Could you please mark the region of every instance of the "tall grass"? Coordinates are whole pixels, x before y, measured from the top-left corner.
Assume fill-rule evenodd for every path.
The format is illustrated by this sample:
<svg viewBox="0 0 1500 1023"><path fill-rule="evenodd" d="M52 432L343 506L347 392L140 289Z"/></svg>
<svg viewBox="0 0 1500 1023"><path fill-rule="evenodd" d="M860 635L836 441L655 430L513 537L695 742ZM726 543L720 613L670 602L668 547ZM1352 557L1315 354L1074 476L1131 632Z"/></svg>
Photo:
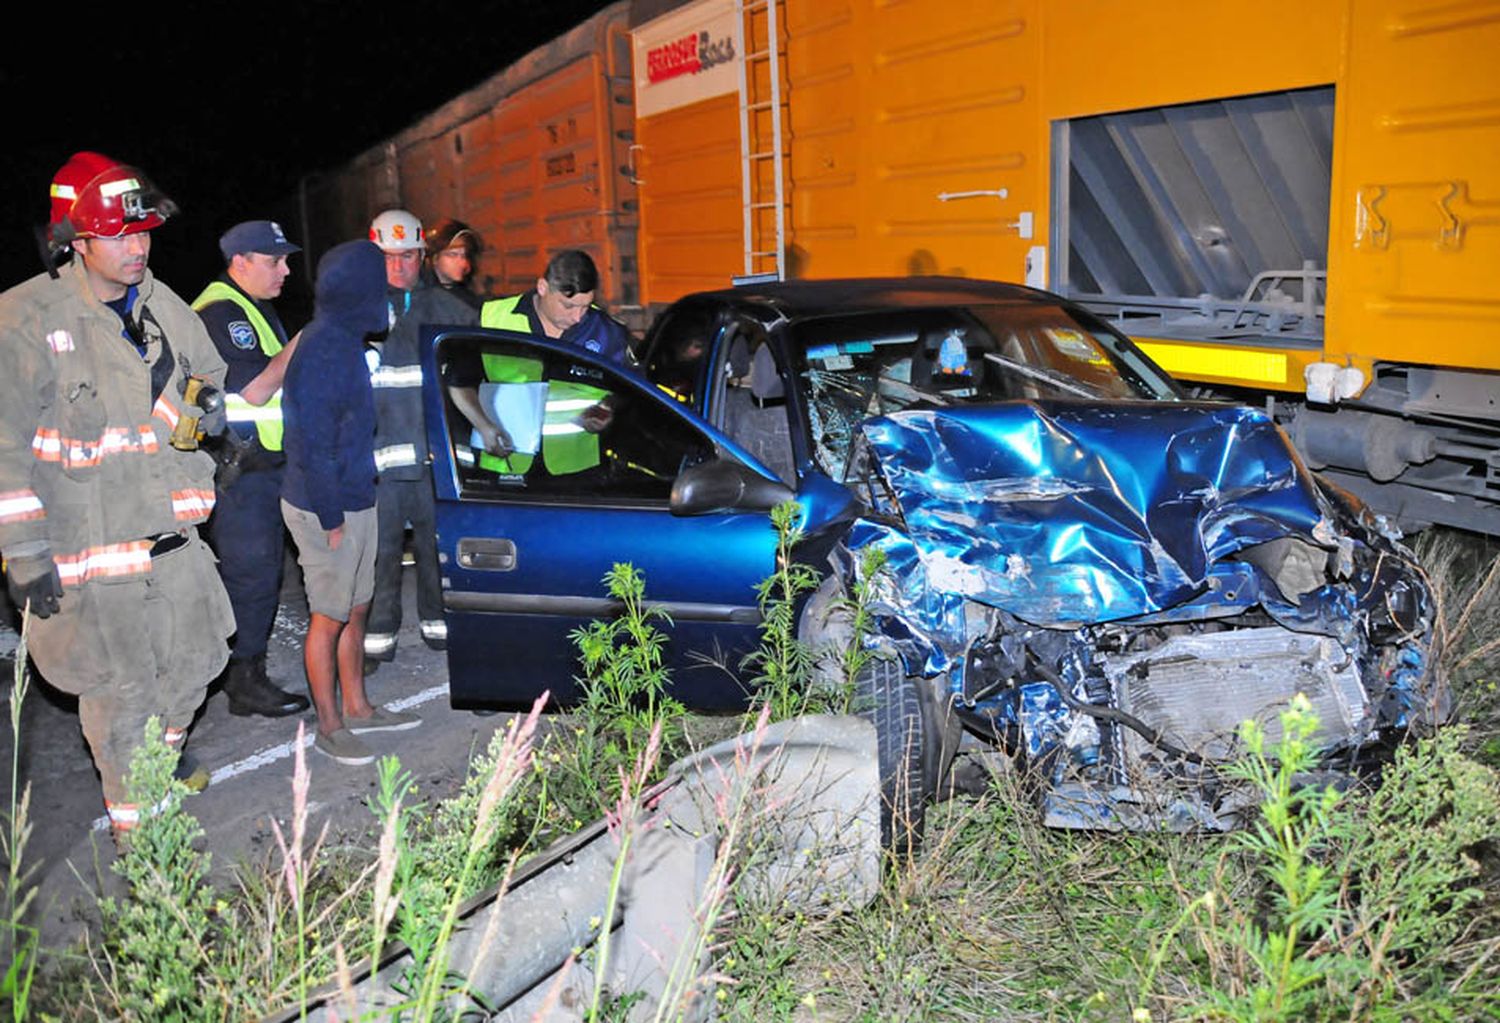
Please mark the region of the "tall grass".
<svg viewBox="0 0 1500 1023"><path fill-rule="evenodd" d="M25 862L25 849L32 827L29 817L30 784L19 790L22 710L29 686L27 663L27 641L31 617L28 609L24 611L19 642L14 654L12 686L9 696L9 716L12 740L8 810L4 813L4 827L0 831L0 852L5 858L3 904L0 908L0 959L5 965L0 976L0 1005L16 1023L27 1020L30 1010L30 996L38 960L39 936L35 928L25 922L36 893L31 881L36 867Z"/></svg>
<svg viewBox="0 0 1500 1023"><path fill-rule="evenodd" d="M1436 623L1436 661L1453 688L1455 718L1471 726L1469 741L1479 757L1492 766L1500 766L1500 543L1493 538L1446 530L1429 530L1420 536L1416 549L1437 606Z"/></svg>
<svg viewBox="0 0 1500 1023"><path fill-rule="evenodd" d="M1459 1020L1500 1018L1500 870L1500 779L1464 750L1499 751L1494 676L1500 656L1500 568L1492 542L1449 535L1423 544L1438 609L1438 665L1453 678L1461 716L1476 723L1399 747L1379 784L1361 784L1344 791L1306 785L1307 735L1315 725L1304 705L1294 709L1276 750L1255 732L1238 774L1263 807L1258 825L1234 839L1204 834L1104 835L1042 828L1025 776L998 754L986 755L992 785L977 800L952 800L929 811L928 842L921 855L895 860L882 896L865 912L827 919L785 914L743 899L725 939L724 968L739 980L725 991L724 1017L737 1020L1273 1020Z"/></svg>
<svg viewBox="0 0 1500 1023"><path fill-rule="evenodd" d="M727 788L717 828L719 854L699 907L697 936L667 965L667 994L648 1008L634 992L609 990L609 929L596 948L591 1018L690 1019L712 998L721 1017L738 1020L1319 1020L1480 1019L1500 1016L1495 850L1500 843L1500 780L1484 763L1486 688L1500 646L1500 569L1460 551L1428 565L1440 611L1441 655L1478 736L1454 728L1396 751L1380 785L1333 791L1303 786L1296 746L1307 711L1301 707L1276 750L1253 741L1238 774L1263 803L1259 827L1234 840L1212 835L1104 835L1044 829L1028 793L1028 779L1001 756L981 755L991 783L977 799L952 799L930 810L922 852L893 860L876 903L858 913L788 913L734 883L753 851L754 801ZM294 766L291 824L278 835L278 862L240 870L238 891L215 893L163 750L147 749L139 803L159 807L121 862L131 895L111 905L95 974L67 977L47 1008L60 1020L106 1017L237 1019L321 999L341 1018L442 1020L477 1009L480 996L446 957L463 897L506 879L518 853L544 829L611 807L623 848L652 820L639 802L683 713L665 697L666 676L641 577L618 566L608 582L626 615L578 636L585 650L582 709L544 740L536 738L537 708L478 756L460 793L426 808L395 760L381 763L369 848L340 856L312 837L305 761ZM35 963L24 927L26 796L13 790L5 839L9 856L6 939L19 950L8 990L27 990ZM763 591L779 630L767 637L760 673L792 680L799 659L790 609L804 589L788 574ZM400 1004L377 1009L354 979L395 940L413 951ZM18 668L11 707L15 733L25 684ZM14 1020L38 1010L26 999L11 1002Z"/></svg>

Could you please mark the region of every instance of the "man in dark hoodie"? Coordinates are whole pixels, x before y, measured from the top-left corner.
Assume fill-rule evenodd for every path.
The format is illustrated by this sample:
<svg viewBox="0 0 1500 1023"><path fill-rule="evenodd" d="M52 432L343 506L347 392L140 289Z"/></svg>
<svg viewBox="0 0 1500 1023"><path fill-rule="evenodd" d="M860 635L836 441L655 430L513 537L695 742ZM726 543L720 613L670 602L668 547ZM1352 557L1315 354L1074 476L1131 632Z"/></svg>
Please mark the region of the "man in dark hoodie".
<svg viewBox="0 0 1500 1023"><path fill-rule="evenodd" d="M437 325L468 326L478 322L478 311L444 288L422 283L419 277L424 236L420 222L408 211L393 209L379 214L370 225L370 238L385 255L387 317L391 331L367 353L376 412L375 460L378 473L378 547L375 570L375 586L364 644L368 670L394 658L402 616L402 580L405 528L410 523L417 580L416 601L422 639L433 650L446 647L446 631L437 554L434 498L422 404L421 333L425 327Z"/></svg>
<svg viewBox="0 0 1500 1023"><path fill-rule="evenodd" d="M319 262L314 315L287 370L283 390L284 446L287 462L281 510L299 550L311 616L304 646L304 660L318 721L317 750L343 764L371 763L375 756L358 737L362 733L413 728L421 722L417 716L370 704L364 691L363 654L365 625L373 592L376 537L374 432L375 407L363 353L365 335L386 328L385 257L372 243L362 240L334 246Z"/></svg>

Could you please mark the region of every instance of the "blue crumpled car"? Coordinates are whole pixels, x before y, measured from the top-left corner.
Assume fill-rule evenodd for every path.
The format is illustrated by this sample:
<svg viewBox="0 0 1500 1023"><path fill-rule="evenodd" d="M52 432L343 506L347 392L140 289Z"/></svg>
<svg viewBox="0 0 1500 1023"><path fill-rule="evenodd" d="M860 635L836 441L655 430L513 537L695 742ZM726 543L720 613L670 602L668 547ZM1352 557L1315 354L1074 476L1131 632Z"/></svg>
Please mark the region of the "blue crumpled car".
<svg viewBox="0 0 1500 1023"><path fill-rule="evenodd" d="M568 700L576 661L568 631L615 610L599 582L612 563L628 560L644 573L650 598L669 613L675 695L694 708L738 707L746 695L730 667L757 642L756 584L773 570L776 544L765 513L784 499L799 503L806 537L800 553L826 575L802 612L803 638L821 647L851 639L840 601L860 575L868 547L880 549L873 659L859 677L857 697L878 728L890 837L898 819L915 825L962 744L976 735L1022 753L1034 770L1052 824L1091 827L1225 827L1240 809L1212 767L1238 753L1237 725L1256 717L1277 737L1277 713L1300 691L1312 702L1332 767L1400 729L1429 726L1448 714L1447 690L1432 666L1433 605L1419 569L1396 535L1351 497L1309 473L1278 426L1256 409L1190 400L1117 330L1057 296L1022 287L955 278L780 282L688 296L666 309L646 336L639 368L620 368L574 346L485 329L441 332L428 347L425 383L447 617L452 698L456 706L525 703L545 688ZM509 421L519 457L498 458L462 409L476 402ZM454 379L478 385L457 401Z"/></svg>

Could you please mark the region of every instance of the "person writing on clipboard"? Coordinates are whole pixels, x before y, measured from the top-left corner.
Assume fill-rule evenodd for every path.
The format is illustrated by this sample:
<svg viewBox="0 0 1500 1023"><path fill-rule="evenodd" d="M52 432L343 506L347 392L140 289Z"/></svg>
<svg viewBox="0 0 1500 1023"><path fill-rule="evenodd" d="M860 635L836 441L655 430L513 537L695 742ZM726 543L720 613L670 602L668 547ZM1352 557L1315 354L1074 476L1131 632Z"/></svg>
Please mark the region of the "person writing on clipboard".
<svg viewBox="0 0 1500 1023"><path fill-rule="evenodd" d="M506 476L525 475L539 454L550 475L567 475L599 464L598 433L607 427L613 416L607 391L586 382L543 380L541 360L518 355L486 354L475 364L450 366L447 380L454 404L474 428L473 442L479 467ZM565 341L623 366L633 366L627 330L594 303L599 277L594 261L581 250L563 250L553 255L532 291L484 303L481 313L481 326Z"/></svg>

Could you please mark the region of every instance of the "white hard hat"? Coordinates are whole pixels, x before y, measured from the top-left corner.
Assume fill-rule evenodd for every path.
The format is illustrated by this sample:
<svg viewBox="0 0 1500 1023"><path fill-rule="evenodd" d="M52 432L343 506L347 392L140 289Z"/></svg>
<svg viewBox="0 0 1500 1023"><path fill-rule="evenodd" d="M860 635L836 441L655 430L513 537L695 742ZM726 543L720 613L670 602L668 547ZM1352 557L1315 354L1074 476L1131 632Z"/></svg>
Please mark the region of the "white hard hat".
<svg viewBox="0 0 1500 1023"><path fill-rule="evenodd" d="M411 213L402 209L389 209L377 215L371 223L369 231L369 240L383 250L401 250L420 249L426 247L422 223Z"/></svg>

